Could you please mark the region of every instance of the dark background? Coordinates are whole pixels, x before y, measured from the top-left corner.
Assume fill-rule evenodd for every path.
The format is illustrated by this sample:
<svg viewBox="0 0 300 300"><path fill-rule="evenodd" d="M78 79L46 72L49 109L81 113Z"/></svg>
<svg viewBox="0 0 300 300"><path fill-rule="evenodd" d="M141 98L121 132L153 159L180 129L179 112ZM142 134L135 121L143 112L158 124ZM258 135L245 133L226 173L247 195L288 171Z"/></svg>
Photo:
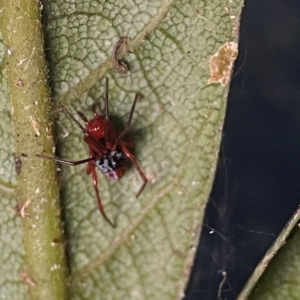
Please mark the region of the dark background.
<svg viewBox="0 0 300 300"><path fill-rule="evenodd" d="M239 53L235 66L231 84L218 168L214 184L206 210L204 225L193 269L184 300L225 300L235 299L255 267L282 228L300 203L300 52L300 0L246 0L241 19Z"/></svg>

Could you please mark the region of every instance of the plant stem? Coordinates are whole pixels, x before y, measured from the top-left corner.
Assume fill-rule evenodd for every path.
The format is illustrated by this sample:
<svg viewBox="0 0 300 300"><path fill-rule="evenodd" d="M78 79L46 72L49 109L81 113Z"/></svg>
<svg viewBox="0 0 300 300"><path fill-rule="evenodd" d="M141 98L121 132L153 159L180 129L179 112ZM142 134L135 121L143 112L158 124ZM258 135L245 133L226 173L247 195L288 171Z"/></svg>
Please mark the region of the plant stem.
<svg viewBox="0 0 300 300"><path fill-rule="evenodd" d="M22 280L28 287L29 299L66 299L67 295L66 288L66 281L67 271L64 252L63 235L61 228L59 204L55 165L51 162L37 158L35 154L44 152L51 153L54 147L50 124L49 90L47 80L47 71L43 48L43 37L40 19L40 10L39 1L33 0L0 0L1 23L5 48L5 68L9 89L9 94L11 101L11 114L14 131L15 151L22 161L16 192L19 208L23 208L22 216L23 238L25 253L24 269L22 273Z"/></svg>

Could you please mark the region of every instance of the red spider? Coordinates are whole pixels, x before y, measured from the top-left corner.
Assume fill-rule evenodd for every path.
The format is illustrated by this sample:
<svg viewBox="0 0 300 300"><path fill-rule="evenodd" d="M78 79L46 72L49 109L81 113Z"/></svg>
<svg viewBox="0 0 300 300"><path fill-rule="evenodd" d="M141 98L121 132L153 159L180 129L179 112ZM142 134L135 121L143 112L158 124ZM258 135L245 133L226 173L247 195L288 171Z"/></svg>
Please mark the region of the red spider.
<svg viewBox="0 0 300 300"><path fill-rule="evenodd" d="M82 131L84 135L84 140L88 146L90 155L87 159L76 161L70 161L54 157L50 157L42 154L37 154L38 157L55 161L59 163L70 165L77 165L85 163L88 163L86 173L91 174L92 180L96 195L98 207L105 220L113 227L115 226L106 215L101 201L97 184L98 181L95 166L99 168L103 174L112 179L119 179L125 174L124 161L124 157L128 158L134 166L143 180L143 184L136 196L137 198L144 189L148 181L146 177L133 156L127 147L133 145L122 140L124 136L129 130L132 117L136 104L140 97L140 95L136 94L132 105L127 124L122 131L118 134L113 124L108 117L108 79L106 78L105 111L105 117L101 117L96 111L95 105L92 106L92 110L94 118L89 121L82 112L78 112L80 117L85 123L86 128L85 129L63 105L62 108L67 115L73 120Z"/></svg>

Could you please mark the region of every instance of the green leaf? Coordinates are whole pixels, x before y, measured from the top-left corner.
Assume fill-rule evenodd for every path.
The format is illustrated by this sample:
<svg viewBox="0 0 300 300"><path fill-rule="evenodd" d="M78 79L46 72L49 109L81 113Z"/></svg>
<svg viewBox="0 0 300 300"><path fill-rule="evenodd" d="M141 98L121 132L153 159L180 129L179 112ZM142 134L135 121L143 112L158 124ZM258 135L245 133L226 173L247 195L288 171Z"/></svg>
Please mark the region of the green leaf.
<svg viewBox="0 0 300 300"><path fill-rule="evenodd" d="M71 160L80 160L88 157L87 148L82 139L82 132L72 121L55 107L63 103L75 116L77 109L92 119L90 107L94 102L103 107L105 84L104 76L109 78L109 110L111 118L120 127L126 123L131 106L136 93L142 93L143 99L136 104L131 130L125 139L135 143L134 156L150 181L138 200L135 195L143 182L135 169L129 165L125 175L120 181L110 181L98 172L99 190L106 213L117 225L116 229L111 228L103 219L96 207L94 191L91 180L85 171L85 166L59 166L62 170L59 176L64 223L66 230L66 244L68 263L70 267L71 293L73 299L177 299L182 296L193 260L206 201L210 193L216 165L228 90L227 79L235 56L228 55L235 44L227 43L236 39L241 2L216 2L134 1L44 1L44 26L53 95L53 108L56 113L56 142L59 157ZM114 45L123 34L128 34L130 40L128 46L134 52L122 58L131 64L131 71L124 75L117 74L112 67L111 56ZM11 140L7 139L3 143L6 147L1 153L1 162L10 157L8 165L0 178L4 190L15 186ZM24 289L19 281L17 272L12 272L10 281L0 275L4 297L12 299L24 299ZM8 237L7 246L18 259L11 258L16 268L21 270L23 254L18 237L13 243ZM0 216L15 224L12 229L6 231L5 236L21 232L18 219L12 212L9 216ZM9 115L5 109L2 132L10 132ZM1 264L7 268L11 265L8 259ZM210 72L210 68L217 72L215 77ZM4 103L3 108L8 109L9 105ZM28 289L33 288L27 283Z"/></svg>
<svg viewBox="0 0 300 300"><path fill-rule="evenodd" d="M297 210L288 222L256 268L238 297L239 300L248 299L253 299L257 300L262 299L298 299L300 295L299 285L300 281L299 272L300 259L299 254L299 230L300 208L297 209Z"/></svg>

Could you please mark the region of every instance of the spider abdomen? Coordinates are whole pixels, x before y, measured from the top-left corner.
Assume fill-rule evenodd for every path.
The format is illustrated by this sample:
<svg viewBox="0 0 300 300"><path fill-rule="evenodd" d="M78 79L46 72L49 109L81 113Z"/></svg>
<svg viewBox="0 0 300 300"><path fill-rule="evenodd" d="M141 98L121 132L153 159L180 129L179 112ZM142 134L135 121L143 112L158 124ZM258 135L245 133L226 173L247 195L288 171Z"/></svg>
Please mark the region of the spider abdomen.
<svg viewBox="0 0 300 300"><path fill-rule="evenodd" d="M125 173L124 162L124 157L122 152L118 149L115 150L111 151L109 151L102 155L100 159L95 160L95 165L100 169L103 174L112 179L117 179L121 178L124 174Z"/></svg>

